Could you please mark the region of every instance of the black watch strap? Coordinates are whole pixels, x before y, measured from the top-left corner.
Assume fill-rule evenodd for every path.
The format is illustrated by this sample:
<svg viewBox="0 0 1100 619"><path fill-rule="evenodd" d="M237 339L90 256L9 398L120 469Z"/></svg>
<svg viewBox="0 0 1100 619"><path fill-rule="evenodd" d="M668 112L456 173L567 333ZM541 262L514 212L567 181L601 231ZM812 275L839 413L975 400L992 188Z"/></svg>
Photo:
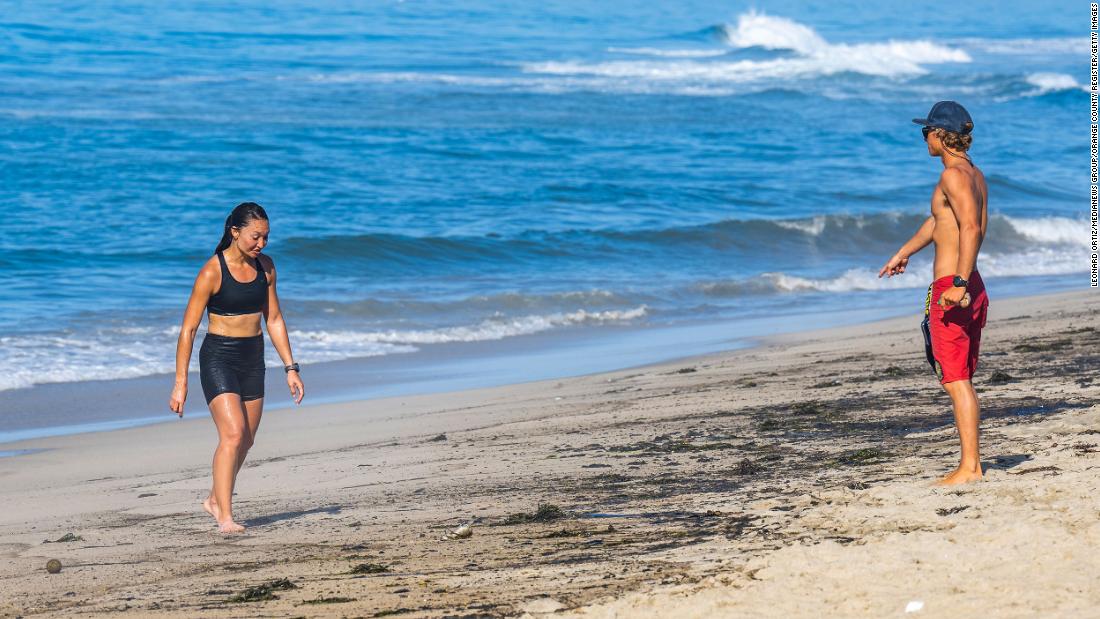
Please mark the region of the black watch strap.
<svg viewBox="0 0 1100 619"><path fill-rule="evenodd" d="M300 368L298 363L293 363L289 365L286 365L284 368L285 373L289 373L291 371L295 371L300 372Z"/></svg>
<svg viewBox="0 0 1100 619"><path fill-rule="evenodd" d="M963 279L959 275L955 275L953 281L953 285L956 287L961 287L965 288L968 284L968 280Z"/></svg>

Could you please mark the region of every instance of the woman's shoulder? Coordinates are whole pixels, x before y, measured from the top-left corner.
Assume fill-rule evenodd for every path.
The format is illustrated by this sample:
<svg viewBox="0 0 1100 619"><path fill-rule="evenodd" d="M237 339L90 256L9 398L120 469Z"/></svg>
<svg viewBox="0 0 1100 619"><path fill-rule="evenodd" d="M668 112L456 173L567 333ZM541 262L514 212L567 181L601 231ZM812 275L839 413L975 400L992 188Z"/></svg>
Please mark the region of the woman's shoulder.
<svg viewBox="0 0 1100 619"><path fill-rule="evenodd" d="M200 271L214 271L220 273L220 268L221 264L217 253L215 253L208 257L208 258L203 264Z"/></svg>
<svg viewBox="0 0 1100 619"><path fill-rule="evenodd" d="M274 261L268 254L261 253L256 257L269 282L275 277L275 272Z"/></svg>
<svg viewBox="0 0 1100 619"><path fill-rule="evenodd" d="M205 261L200 269L198 276L200 279L204 279L215 282L220 281L221 273L221 266L217 254L214 254Z"/></svg>
<svg viewBox="0 0 1100 619"><path fill-rule="evenodd" d="M259 261L261 266L266 272L270 272L274 270L274 264L273 260L268 254L260 253L257 258Z"/></svg>

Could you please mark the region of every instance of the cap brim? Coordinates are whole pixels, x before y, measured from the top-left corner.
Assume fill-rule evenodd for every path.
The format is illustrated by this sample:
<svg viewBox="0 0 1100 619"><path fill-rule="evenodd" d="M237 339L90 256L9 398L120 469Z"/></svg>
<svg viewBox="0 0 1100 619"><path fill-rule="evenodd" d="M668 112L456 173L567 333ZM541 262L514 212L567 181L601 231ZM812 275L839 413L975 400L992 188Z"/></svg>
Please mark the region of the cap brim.
<svg viewBox="0 0 1100 619"><path fill-rule="evenodd" d="M931 126L931 122L928 119L924 118L915 118L911 120L914 123L925 126Z"/></svg>

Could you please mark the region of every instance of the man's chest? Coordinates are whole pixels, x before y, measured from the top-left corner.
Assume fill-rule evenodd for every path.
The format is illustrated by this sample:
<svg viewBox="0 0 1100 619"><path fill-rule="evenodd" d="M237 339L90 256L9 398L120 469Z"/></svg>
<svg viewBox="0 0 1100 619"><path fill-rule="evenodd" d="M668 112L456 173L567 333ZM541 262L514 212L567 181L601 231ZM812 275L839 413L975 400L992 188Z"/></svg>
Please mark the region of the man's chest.
<svg viewBox="0 0 1100 619"><path fill-rule="evenodd" d="M935 218L937 222L945 218L954 220L954 214L947 197L938 184L933 191L930 202L930 207L931 213Z"/></svg>

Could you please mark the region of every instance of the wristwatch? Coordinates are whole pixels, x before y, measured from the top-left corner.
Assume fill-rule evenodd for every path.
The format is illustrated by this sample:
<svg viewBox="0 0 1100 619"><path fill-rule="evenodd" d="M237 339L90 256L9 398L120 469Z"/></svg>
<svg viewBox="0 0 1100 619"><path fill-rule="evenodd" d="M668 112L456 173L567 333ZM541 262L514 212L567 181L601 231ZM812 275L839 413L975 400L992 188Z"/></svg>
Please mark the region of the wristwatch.
<svg viewBox="0 0 1100 619"><path fill-rule="evenodd" d="M953 281L953 285L956 287L961 287L966 288L968 284L968 281L964 279L957 275L955 275Z"/></svg>
<svg viewBox="0 0 1100 619"><path fill-rule="evenodd" d="M298 363L294 363L285 366L284 369L285 373L289 373L291 371L296 371L300 373L300 368Z"/></svg>

